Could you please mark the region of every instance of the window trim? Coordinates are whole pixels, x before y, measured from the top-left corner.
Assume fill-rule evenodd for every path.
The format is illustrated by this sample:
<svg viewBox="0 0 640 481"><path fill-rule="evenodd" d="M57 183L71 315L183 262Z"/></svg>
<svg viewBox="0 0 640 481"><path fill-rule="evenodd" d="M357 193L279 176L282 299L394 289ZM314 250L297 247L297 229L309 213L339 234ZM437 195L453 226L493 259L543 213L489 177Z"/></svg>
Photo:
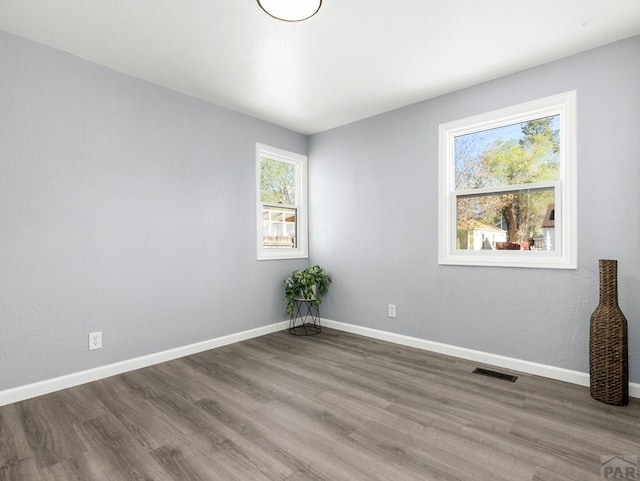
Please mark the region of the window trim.
<svg viewBox="0 0 640 481"><path fill-rule="evenodd" d="M439 128L439 156L438 261L440 265L488 266L538 268L577 269L577 173L576 150L576 90L564 93L441 124ZM473 251L456 249L456 199L462 193L469 193L468 189L455 191L455 175L454 138L458 136L554 115L560 114L560 179L553 182L556 195L556 215L559 222L559 240L554 251ZM504 190L523 186L505 186ZM541 182L532 184L531 187L546 184Z"/></svg>
<svg viewBox="0 0 640 481"><path fill-rule="evenodd" d="M256 236L257 260L295 259L308 258L308 209L307 156L259 143L256 143ZM293 206L287 205L283 207L293 207L297 209L296 216L296 235L297 247L290 249L264 249L263 244L263 216L263 205L272 205L261 201L260 175L261 171L261 157L267 157L271 159L296 165L296 202Z"/></svg>

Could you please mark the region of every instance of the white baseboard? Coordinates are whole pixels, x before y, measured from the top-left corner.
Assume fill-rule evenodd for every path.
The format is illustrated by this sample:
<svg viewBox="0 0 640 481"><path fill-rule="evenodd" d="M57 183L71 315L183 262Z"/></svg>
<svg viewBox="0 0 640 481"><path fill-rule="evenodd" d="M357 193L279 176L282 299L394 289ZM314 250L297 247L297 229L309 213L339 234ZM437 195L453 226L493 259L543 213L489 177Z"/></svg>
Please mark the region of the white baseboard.
<svg viewBox="0 0 640 481"><path fill-rule="evenodd" d="M288 320L268 325L188 345L103 366L18 387L0 391L0 406L9 404L86 383L182 357L223 346L283 330L288 327Z"/></svg>
<svg viewBox="0 0 640 481"><path fill-rule="evenodd" d="M330 328L407 346L447 355L472 361L548 378L585 386L589 386L589 374L548 365L508 357L427 340L370 328L326 319L321 319L322 325ZM629 396L640 399L640 383L629 383Z"/></svg>
<svg viewBox="0 0 640 481"><path fill-rule="evenodd" d="M83 371L6 390L0 392L0 406L6 405L60 390L171 360L283 330L288 327L288 320L268 325L160 352ZM360 326L326 319L322 319L323 326L368 337L482 363L585 386L589 386L589 375L585 373L484 352ZM629 383L629 396L640 399L640 383Z"/></svg>

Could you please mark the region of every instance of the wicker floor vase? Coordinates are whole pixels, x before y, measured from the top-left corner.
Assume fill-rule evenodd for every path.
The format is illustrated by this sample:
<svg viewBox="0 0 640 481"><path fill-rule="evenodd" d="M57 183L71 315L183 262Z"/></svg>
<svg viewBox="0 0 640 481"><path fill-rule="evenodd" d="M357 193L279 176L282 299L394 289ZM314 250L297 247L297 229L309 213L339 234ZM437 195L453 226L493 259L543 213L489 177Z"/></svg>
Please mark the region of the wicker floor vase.
<svg viewBox="0 0 640 481"><path fill-rule="evenodd" d="M617 279L617 260L599 260L600 285L600 297L599 304L591 317L590 324L590 393L593 398L608 404L623 406L628 404L629 400L628 391L628 360L627 321L618 304Z"/></svg>

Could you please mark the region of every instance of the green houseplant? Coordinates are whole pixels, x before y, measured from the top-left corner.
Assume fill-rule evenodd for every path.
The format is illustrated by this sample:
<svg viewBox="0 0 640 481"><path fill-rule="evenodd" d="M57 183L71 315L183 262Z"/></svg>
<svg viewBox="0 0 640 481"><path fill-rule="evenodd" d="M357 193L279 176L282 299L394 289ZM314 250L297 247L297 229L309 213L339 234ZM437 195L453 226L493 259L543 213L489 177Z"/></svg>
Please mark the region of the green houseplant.
<svg viewBox="0 0 640 481"><path fill-rule="evenodd" d="M302 299L313 300L316 305L321 304L321 296L327 293L329 284L332 281L330 276L322 267L315 265L302 270L296 270L284 281L285 287L286 310L290 317L293 313L295 305L295 299Z"/></svg>

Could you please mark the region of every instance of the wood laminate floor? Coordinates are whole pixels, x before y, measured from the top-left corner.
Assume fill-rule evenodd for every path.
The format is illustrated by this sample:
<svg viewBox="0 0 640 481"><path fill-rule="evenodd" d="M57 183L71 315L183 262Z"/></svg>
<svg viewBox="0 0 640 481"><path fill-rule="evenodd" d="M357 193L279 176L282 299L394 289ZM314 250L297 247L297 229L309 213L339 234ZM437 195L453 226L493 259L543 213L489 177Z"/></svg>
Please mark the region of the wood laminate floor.
<svg viewBox="0 0 640 481"><path fill-rule="evenodd" d="M640 455L640 401L633 399L628 407L612 407L591 399L587 388L522 374L515 384L470 373L477 364L324 328L322 335L305 338L280 332L14 404L0 407L0 480L36 481L103 480L154 480L325 481L358 480L581 481L600 480L601 456Z"/></svg>

